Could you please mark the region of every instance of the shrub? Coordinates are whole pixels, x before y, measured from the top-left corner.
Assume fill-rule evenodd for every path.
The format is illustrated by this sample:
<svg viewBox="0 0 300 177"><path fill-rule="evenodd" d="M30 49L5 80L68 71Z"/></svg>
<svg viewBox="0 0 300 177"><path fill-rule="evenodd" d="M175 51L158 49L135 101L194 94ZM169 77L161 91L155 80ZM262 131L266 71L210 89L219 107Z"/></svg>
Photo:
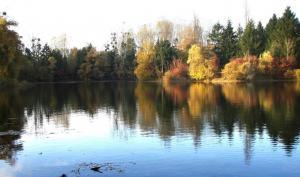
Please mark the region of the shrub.
<svg viewBox="0 0 300 177"><path fill-rule="evenodd" d="M285 75L283 75L285 79L294 79L295 78L295 74L294 70L289 69L283 74Z"/></svg>
<svg viewBox="0 0 300 177"><path fill-rule="evenodd" d="M217 68L215 64L214 65L215 61L213 60L205 60L204 63L198 65L194 65L190 66L189 71L190 77L196 80L210 80L214 78L216 74L218 69Z"/></svg>
<svg viewBox="0 0 300 177"><path fill-rule="evenodd" d="M286 79L288 75L289 74L286 74L288 71L294 69L296 65L296 61L295 57L287 57L289 58L276 59L274 60L273 65L273 78L280 79Z"/></svg>
<svg viewBox="0 0 300 177"><path fill-rule="evenodd" d="M273 70L273 65L274 59L272 55L271 56L271 52L267 51L265 52L261 55L260 56L258 62L258 72L263 75L266 76L272 76Z"/></svg>
<svg viewBox="0 0 300 177"><path fill-rule="evenodd" d="M298 81L300 81L300 69L296 69L295 72L295 76Z"/></svg>
<svg viewBox="0 0 300 177"><path fill-rule="evenodd" d="M290 79L295 77L295 73L293 71L294 66L295 68L296 62L296 61L294 57L282 58L283 59L275 58L274 58L268 50L261 55L259 59L258 70L261 75L269 77L276 79Z"/></svg>
<svg viewBox="0 0 300 177"><path fill-rule="evenodd" d="M235 80L252 80L255 76L257 72L258 64L258 59L254 56L249 56L247 57L234 59L229 62L229 63L225 65L224 69L222 71L222 75L224 79Z"/></svg>
<svg viewBox="0 0 300 177"><path fill-rule="evenodd" d="M187 79L188 75L188 65L184 63L181 59L176 59L175 61L174 59L170 67L170 68L164 75L164 80L170 81L173 80L180 80Z"/></svg>
<svg viewBox="0 0 300 177"><path fill-rule="evenodd" d="M187 78L188 72L188 65L184 63L181 59L176 59L178 60L174 60L172 63L171 68L170 66L170 71L172 74L172 75L176 77Z"/></svg>

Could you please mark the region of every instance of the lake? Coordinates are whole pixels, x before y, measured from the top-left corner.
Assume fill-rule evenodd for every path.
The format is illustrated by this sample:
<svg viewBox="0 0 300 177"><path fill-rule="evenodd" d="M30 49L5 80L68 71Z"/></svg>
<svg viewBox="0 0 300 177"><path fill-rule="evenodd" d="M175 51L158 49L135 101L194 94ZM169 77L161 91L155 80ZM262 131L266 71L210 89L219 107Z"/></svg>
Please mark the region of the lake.
<svg viewBox="0 0 300 177"><path fill-rule="evenodd" d="M300 83L282 83L226 84L218 85L194 83L190 84L171 84L120 82L101 82L88 84L42 84L26 89L17 89L1 90L0 95L0 177L59 177L63 175L70 177L102 176L113 177L263 177L300 177Z"/></svg>

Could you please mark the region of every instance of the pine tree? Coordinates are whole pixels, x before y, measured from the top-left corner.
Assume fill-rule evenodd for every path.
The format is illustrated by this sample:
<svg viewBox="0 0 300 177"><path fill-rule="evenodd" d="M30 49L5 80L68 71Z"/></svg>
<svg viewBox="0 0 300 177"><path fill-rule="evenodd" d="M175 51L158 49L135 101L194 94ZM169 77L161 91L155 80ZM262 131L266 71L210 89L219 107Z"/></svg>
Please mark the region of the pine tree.
<svg viewBox="0 0 300 177"><path fill-rule="evenodd" d="M283 15L278 21L276 28L275 42L280 46L280 51L279 53L280 57L284 57L288 58L290 56L294 56L299 55L299 49L300 45L299 41L300 35L300 24L298 18L296 18L295 14L291 11L290 7L287 7Z"/></svg>
<svg viewBox="0 0 300 177"><path fill-rule="evenodd" d="M244 56L252 55L256 55L256 39L255 35L256 31L254 23L251 19L247 24L240 41L241 49L243 53Z"/></svg>
<svg viewBox="0 0 300 177"><path fill-rule="evenodd" d="M223 44L223 52L224 57L223 61L220 61L220 63L222 66L226 64L229 60L231 58L235 56L236 56L238 47L238 39L236 33L233 29L231 22L232 21L228 21L226 28L224 28L224 31L222 36Z"/></svg>
<svg viewBox="0 0 300 177"><path fill-rule="evenodd" d="M233 29L232 25L230 21L229 20L225 28L224 26L223 26L218 23L214 25L212 30L210 34L209 33L209 38L213 45L213 49L214 51L217 55L219 59L221 67L222 66L223 66L228 62L230 58L234 57L237 53L238 45L238 40L236 32Z"/></svg>
<svg viewBox="0 0 300 177"><path fill-rule="evenodd" d="M255 50L256 55L260 55L261 54L265 51L266 41L266 37L265 30L261 22L259 22L256 29L256 52Z"/></svg>
<svg viewBox="0 0 300 177"><path fill-rule="evenodd" d="M266 50L270 51L273 54L275 54L275 51L273 49L275 48L274 43L276 28L278 20L277 16L274 13L272 17L273 18L271 18L266 26L265 30L266 36Z"/></svg>

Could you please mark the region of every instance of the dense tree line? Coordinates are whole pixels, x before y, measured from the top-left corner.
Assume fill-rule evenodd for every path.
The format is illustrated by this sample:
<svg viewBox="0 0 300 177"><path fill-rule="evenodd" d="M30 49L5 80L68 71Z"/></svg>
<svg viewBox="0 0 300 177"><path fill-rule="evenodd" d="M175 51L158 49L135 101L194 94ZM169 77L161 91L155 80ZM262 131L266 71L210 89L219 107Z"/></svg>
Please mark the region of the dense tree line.
<svg viewBox="0 0 300 177"><path fill-rule="evenodd" d="M47 43L43 43L39 38L33 38L30 47L24 47L18 34L12 27L18 25L14 21L7 19L6 14L0 16L0 83L21 81L42 82L84 80L132 80L136 79L143 80L167 79L172 80L190 79L195 80L210 80L220 77L227 79L241 80L257 78L280 79L295 78L297 73L294 69L300 65L300 21L288 6L280 17L274 15L264 27L261 22L256 23L252 20L248 21L243 29L240 25L236 30L229 20L225 26L217 22L205 37L198 18L194 17L193 21L186 25L176 25L167 20L160 20L155 27L146 25L142 26L137 33L127 32L121 34L111 33L111 42L105 45L105 50L99 51L91 44L85 47L68 49L61 47L50 47Z"/></svg>

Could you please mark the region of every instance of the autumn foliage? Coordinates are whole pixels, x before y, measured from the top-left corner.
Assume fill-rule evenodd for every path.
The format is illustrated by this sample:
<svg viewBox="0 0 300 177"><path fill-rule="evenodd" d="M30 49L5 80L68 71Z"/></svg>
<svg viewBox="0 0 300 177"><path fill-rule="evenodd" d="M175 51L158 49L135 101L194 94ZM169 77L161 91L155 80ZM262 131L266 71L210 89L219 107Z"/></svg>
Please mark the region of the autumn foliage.
<svg viewBox="0 0 300 177"><path fill-rule="evenodd" d="M233 80L252 80L255 76L257 72L258 65L258 61L257 57L253 56L250 56L242 58L237 58L232 60L227 64L225 66L223 70L222 71L222 75L224 79Z"/></svg>
<svg viewBox="0 0 300 177"><path fill-rule="evenodd" d="M295 74L293 70L295 66L296 62L295 57L281 58L283 59L274 58L269 52L265 52L258 58L255 56L251 56L240 58L232 59L229 63L225 65L224 69L222 71L222 75L224 79L231 80L251 80L256 78L267 79L265 78L272 79L290 79L295 77Z"/></svg>
<svg viewBox="0 0 300 177"><path fill-rule="evenodd" d="M164 80L170 81L174 81L183 80L188 78L188 65L185 63L180 59L174 59L172 63L169 70L165 73L164 78Z"/></svg>
<svg viewBox="0 0 300 177"><path fill-rule="evenodd" d="M156 76L154 61L154 56L155 54L153 46L150 44L145 44L144 47L139 50L137 54L137 64L138 64L134 71L134 72L136 76L139 80L147 80L154 79Z"/></svg>
<svg viewBox="0 0 300 177"><path fill-rule="evenodd" d="M290 79L295 77L293 69L295 68L296 64L296 59L293 57L287 57L289 58L284 58L277 60L276 59L273 63L273 72L272 74L274 78L281 79Z"/></svg>
<svg viewBox="0 0 300 177"><path fill-rule="evenodd" d="M187 63L189 64L189 74L192 79L199 80L209 80L213 79L216 75L218 70L218 60L216 56L212 51L206 50L201 46L197 45L193 45L188 52L189 54Z"/></svg>

